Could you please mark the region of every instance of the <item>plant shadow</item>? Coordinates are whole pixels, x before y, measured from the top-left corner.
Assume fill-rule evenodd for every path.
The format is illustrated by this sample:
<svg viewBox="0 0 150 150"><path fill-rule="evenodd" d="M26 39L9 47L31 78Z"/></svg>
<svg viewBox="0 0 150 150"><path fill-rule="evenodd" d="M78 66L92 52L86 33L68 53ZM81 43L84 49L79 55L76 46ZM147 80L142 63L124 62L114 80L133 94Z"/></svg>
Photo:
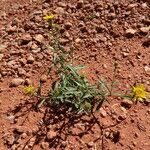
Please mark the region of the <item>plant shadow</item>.
<svg viewBox="0 0 150 150"><path fill-rule="evenodd" d="M23 103L21 103L12 110L8 111L14 114L17 118L17 119L22 118L24 118L20 126L23 126L26 121L28 121L28 117L30 113L30 112L34 112L41 113L43 117L40 119L41 121L38 125L38 129L36 132L32 132L32 134L28 140L24 143L23 150L30 145L30 149L32 150L37 145L43 141L49 143L48 146L50 148L64 148L64 143L62 146L62 142L66 142L68 140L69 136L73 136L76 137L81 138L85 135L90 133L88 132L92 132L92 127L97 123L100 129L100 135L101 133L101 128L100 124L92 112L90 115L82 114L78 114L71 112L67 111L69 110L62 106L55 106L51 107L45 105L38 109L37 108L35 100L31 101L31 99L27 100ZM29 143L33 137L35 139L32 145L32 147ZM18 147L20 146L19 144Z"/></svg>

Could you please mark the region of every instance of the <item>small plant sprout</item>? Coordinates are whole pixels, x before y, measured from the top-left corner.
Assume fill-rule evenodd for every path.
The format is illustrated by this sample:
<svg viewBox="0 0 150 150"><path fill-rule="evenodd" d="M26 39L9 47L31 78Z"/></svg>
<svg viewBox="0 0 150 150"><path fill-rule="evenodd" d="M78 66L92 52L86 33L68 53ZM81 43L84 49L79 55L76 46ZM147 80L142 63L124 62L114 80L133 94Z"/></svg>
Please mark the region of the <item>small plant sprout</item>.
<svg viewBox="0 0 150 150"><path fill-rule="evenodd" d="M148 92L146 90L144 85L142 84L138 85L136 85L132 87L132 89L131 96L134 101L142 101L147 98L148 94Z"/></svg>
<svg viewBox="0 0 150 150"><path fill-rule="evenodd" d="M34 87L30 85L31 86L27 86L24 88L24 92L26 95L30 95L30 96L34 95L34 91L35 93L34 88Z"/></svg>
<svg viewBox="0 0 150 150"><path fill-rule="evenodd" d="M91 85L86 78L80 71L85 67L81 65L74 65L73 61L73 57L74 49L71 45L69 53L68 51L66 52L64 48L60 43L59 40L61 36L59 30L57 30L56 26L53 26L53 22L52 18L47 16L45 19L49 24L51 28L50 32L52 37L53 37L52 44L53 49L52 50L53 54L53 58L52 63L48 72L50 73L52 69L54 69L58 76L58 78L56 82L55 80L50 91L48 92L46 97L42 96L41 91L42 86L39 86L39 91L38 89L37 96L40 98L38 106L39 108L42 104L47 103L51 106L63 106L69 110L67 111L72 111L78 113L85 113L87 114L95 110L98 110L102 105L105 100L107 101L107 97L112 95L113 91L115 77L117 65L113 65L115 66L112 82L109 86L105 81L101 80L100 80L97 85Z"/></svg>
<svg viewBox="0 0 150 150"><path fill-rule="evenodd" d="M74 112L78 114L83 113L89 114L90 113L99 110L102 105L104 101L108 101L108 97L112 96L113 95L114 97L114 88L116 84L115 79L117 71L118 65L117 63L114 64L113 77L111 82L109 85L105 80L101 79L100 79L96 85L94 85L90 84L86 78L87 77L82 74L82 69L85 67L81 65L74 65L74 60L73 56L74 52L74 47L70 45L70 49L71 50L67 51L65 49L60 43L61 34L59 30L59 26L56 24L54 24L54 15L48 15L44 17L44 20L48 22L49 23L50 31L50 35L52 39L51 45L53 54L52 64L48 70L48 74L50 74L52 70L57 74L57 80L53 82L50 89L45 96L43 96L41 91L42 87L42 83L39 84L39 87L36 94L38 98L38 102L37 107L39 107L44 104L48 104L49 106L58 107L64 107L65 109L66 110ZM29 87L26 89L26 93L32 93L32 89L33 88Z"/></svg>

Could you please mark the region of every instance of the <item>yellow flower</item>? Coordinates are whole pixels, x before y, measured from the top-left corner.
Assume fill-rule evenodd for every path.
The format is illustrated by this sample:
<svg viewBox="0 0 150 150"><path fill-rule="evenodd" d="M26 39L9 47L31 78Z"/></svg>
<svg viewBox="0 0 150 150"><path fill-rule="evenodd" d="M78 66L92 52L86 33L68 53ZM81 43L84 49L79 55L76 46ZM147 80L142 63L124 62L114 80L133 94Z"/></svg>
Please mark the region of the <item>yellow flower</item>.
<svg viewBox="0 0 150 150"><path fill-rule="evenodd" d="M34 93L34 87L32 86L28 86L24 88L24 90L25 94L29 95L33 95Z"/></svg>
<svg viewBox="0 0 150 150"><path fill-rule="evenodd" d="M148 94L148 91L147 93L143 84L141 84L139 85L133 86L131 95L132 95L135 100L142 100L146 98Z"/></svg>
<svg viewBox="0 0 150 150"><path fill-rule="evenodd" d="M56 17L53 15L47 15L42 18L47 21L54 19Z"/></svg>

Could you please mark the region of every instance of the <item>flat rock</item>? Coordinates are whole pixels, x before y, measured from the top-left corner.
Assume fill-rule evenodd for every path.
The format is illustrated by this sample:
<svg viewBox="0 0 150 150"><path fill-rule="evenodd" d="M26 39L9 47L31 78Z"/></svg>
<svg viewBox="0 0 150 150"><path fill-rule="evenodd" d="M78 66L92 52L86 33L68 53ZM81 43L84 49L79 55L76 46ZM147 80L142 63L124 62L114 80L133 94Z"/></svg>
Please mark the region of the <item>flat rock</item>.
<svg viewBox="0 0 150 150"><path fill-rule="evenodd" d="M129 10L132 9L137 6L137 3L132 3L134 4L129 4L128 7Z"/></svg>
<svg viewBox="0 0 150 150"><path fill-rule="evenodd" d="M119 115L117 121L120 122L126 119L127 118L127 114L126 113L122 113L124 114Z"/></svg>
<svg viewBox="0 0 150 150"><path fill-rule="evenodd" d="M31 45L31 49L34 50L38 49L38 45L34 43Z"/></svg>
<svg viewBox="0 0 150 150"><path fill-rule="evenodd" d="M37 42L42 43L44 41L44 37L40 34L36 35L34 38Z"/></svg>
<svg viewBox="0 0 150 150"><path fill-rule="evenodd" d="M63 38L61 38L60 41L61 44L64 45L70 42L68 41L70 40Z"/></svg>
<svg viewBox="0 0 150 150"><path fill-rule="evenodd" d="M11 87L16 87L24 83L24 80L21 78L16 78L12 79L12 80L10 84Z"/></svg>
<svg viewBox="0 0 150 150"><path fill-rule="evenodd" d="M11 67L15 65L16 65L16 61L15 60L11 60L7 62L7 66L10 67Z"/></svg>
<svg viewBox="0 0 150 150"><path fill-rule="evenodd" d="M31 54L27 59L27 63L33 63L35 60L33 56Z"/></svg>
<svg viewBox="0 0 150 150"><path fill-rule="evenodd" d="M137 31L131 28L129 29L127 29L126 32L125 32L127 37L129 37L129 38L134 36Z"/></svg>
<svg viewBox="0 0 150 150"><path fill-rule="evenodd" d="M13 115L9 115L5 117L7 118L6 119L9 121L11 122L9 123L14 123L15 116Z"/></svg>
<svg viewBox="0 0 150 150"><path fill-rule="evenodd" d="M7 46L3 44L0 44L0 53L4 52L5 51L6 51Z"/></svg>
<svg viewBox="0 0 150 150"><path fill-rule="evenodd" d="M18 75L21 75L19 76L24 75L26 74L26 71L22 68L18 68Z"/></svg>
<svg viewBox="0 0 150 150"><path fill-rule="evenodd" d="M62 7L58 7L53 11L56 13L60 15L64 14L65 12L63 8Z"/></svg>
<svg viewBox="0 0 150 150"><path fill-rule="evenodd" d="M14 132L16 132L20 134L24 133L31 132L30 129L25 126L21 126L17 125L14 127Z"/></svg>
<svg viewBox="0 0 150 150"><path fill-rule="evenodd" d="M70 29L72 27L72 23L68 22L67 21L64 25L66 29Z"/></svg>
<svg viewBox="0 0 150 150"><path fill-rule="evenodd" d="M131 100L125 99L121 102L121 105L127 108L130 108L133 104L133 102Z"/></svg>
<svg viewBox="0 0 150 150"><path fill-rule="evenodd" d="M94 146L94 142L90 141L92 142L87 143L87 146L90 148Z"/></svg>
<svg viewBox="0 0 150 150"><path fill-rule="evenodd" d="M107 116L107 112L102 108L100 108L100 114L102 117L106 117Z"/></svg>
<svg viewBox="0 0 150 150"><path fill-rule="evenodd" d="M42 142L41 144L41 148L45 150L48 150L49 148L49 143L47 142Z"/></svg>
<svg viewBox="0 0 150 150"><path fill-rule="evenodd" d="M4 54L0 54L0 62L4 56Z"/></svg>
<svg viewBox="0 0 150 150"><path fill-rule="evenodd" d="M47 76L46 75L42 75L40 79L41 82L46 82L47 80Z"/></svg>
<svg viewBox="0 0 150 150"><path fill-rule="evenodd" d="M79 38L75 39L75 43L79 43L81 40L82 39Z"/></svg>
<svg viewBox="0 0 150 150"><path fill-rule="evenodd" d="M144 68L145 72L148 72L146 73L150 72L150 67L149 66L145 66Z"/></svg>
<svg viewBox="0 0 150 150"><path fill-rule="evenodd" d="M15 141L15 137L11 134L6 136L5 135L4 139L8 145L13 145L13 144Z"/></svg>
<svg viewBox="0 0 150 150"><path fill-rule="evenodd" d="M66 3L62 2L58 2L57 5L61 7L66 7L68 5Z"/></svg>
<svg viewBox="0 0 150 150"><path fill-rule="evenodd" d="M6 29L6 31L10 34L16 31L17 27L15 26L13 26L9 25Z"/></svg>
<svg viewBox="0 0 150 150"><path fill-rule="evenodd" d="M148 7L147 3L142 3L142 5L141 5L143 9L147 8Z"/></svg>
<svg viewBox="0 0 150 150"><path fill-rule="evenodd" d="M27 34L22 35L21 40L23 40L23 42L28 42L32 40L32 39L31 35L27 33Z"/></svg>
<svg viewBox="0 0 150 150"><path fill-rule="evenodd" d="M140 29L141 33L148 34L150 30L150 26L146 27L141 27Z"/></svg>
<svg viewBox="0 0 150 150"><path fill-rule="evenodd" d="M58 134L54 131L50 131L47 133L47 137L48 139L52 139L56 137L57 135Z"/></svg>

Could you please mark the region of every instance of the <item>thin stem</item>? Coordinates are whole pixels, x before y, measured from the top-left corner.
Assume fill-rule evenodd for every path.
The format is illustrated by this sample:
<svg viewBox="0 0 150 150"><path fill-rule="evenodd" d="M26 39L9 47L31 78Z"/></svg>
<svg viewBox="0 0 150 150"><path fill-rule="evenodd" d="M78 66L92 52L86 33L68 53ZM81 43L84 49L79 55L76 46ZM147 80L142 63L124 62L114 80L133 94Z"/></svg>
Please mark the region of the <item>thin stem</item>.
<svg viewBox="0 0 150 150"><path fill-rule="evenodd" d="M110 96L112 96L112 93L115 81L116 73L117 69L117 65L113 65L115 66L113 73L113 76L110 89Z"/></svg>

